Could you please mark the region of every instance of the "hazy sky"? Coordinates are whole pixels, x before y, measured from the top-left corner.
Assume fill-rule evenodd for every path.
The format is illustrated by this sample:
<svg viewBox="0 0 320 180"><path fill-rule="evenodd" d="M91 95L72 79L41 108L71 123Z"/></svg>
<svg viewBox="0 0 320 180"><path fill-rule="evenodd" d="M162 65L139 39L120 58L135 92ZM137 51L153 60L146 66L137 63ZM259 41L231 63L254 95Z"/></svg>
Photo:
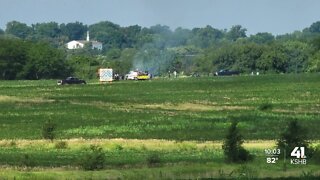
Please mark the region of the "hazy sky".
<svg viewBox="0 0 320 180"><path fill-rule="evenodd" d="M39 22L47 22L54 21L60 23L65 23L78 21L88 25L107 20L123 26L136 25L147 27L158 24L166 25L170 26L173 31L177 27L191 28L196 27L202 27L209 25L219 29L228 29L234 25L239 24L248 29L247 34L254 34L258 32L270 32L276 35L279 34L290 33L296 30L301 30L306 27L310 26L313 22L320 21L320 0L0 0L0 28L4 29L7 22L14 20L26 23L29 25Z"/></svg>

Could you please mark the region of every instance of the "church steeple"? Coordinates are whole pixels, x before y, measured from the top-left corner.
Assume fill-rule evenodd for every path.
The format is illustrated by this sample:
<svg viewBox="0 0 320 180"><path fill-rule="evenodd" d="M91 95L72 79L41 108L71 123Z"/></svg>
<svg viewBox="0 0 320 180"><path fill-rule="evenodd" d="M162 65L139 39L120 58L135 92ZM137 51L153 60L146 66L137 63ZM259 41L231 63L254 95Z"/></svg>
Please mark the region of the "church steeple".
<svg viewBox="0 0 320 180"><path fill-rule="evenodd" d="M90 41L89 32L88 30L87 32L86 41L90 42L88 41Z"/></svg>

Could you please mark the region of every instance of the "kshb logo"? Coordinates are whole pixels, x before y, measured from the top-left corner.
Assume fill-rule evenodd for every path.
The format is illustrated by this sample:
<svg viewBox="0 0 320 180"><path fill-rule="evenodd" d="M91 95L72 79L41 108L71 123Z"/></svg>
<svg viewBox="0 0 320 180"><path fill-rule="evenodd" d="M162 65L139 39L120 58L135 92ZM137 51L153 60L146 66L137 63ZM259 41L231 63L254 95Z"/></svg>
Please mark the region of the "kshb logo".
<svg viewBox="0 0 320 180"><path fill-rule="evenodd" d="M306 158L305 153L305 147L295 147L293 151L292 150L291 154L292 157L301 158Z"/></svg>
<svg viewBox="0 0 320 180"><path fill-rule="evenodd" d="M291 153L291 157L296 157L292 159L291 160L291 164L305 164L307 163L306 158L305 151L305 147L295 147Z"/></svg>

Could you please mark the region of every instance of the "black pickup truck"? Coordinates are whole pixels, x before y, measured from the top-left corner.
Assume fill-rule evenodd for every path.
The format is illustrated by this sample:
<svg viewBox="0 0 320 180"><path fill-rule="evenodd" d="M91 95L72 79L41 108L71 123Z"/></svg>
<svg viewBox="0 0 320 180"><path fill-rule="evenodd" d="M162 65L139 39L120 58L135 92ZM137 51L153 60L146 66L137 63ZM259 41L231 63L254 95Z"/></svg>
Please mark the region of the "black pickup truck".
<svg viewBox="0 0 320 180"><path fill-rule="evenodd" d="M215 76L227 76L238 75L241 73L238 71L225 70L221 70L214 73Z"/></svg>
<svg viewBox="0 0 320 180"><path fill-rule="evenodd" d="M74 84L86 84L86 81L81 79L79 79L75 77L69 77L67 78L62 80L58 80L57 83L59 85Z"/></svg>

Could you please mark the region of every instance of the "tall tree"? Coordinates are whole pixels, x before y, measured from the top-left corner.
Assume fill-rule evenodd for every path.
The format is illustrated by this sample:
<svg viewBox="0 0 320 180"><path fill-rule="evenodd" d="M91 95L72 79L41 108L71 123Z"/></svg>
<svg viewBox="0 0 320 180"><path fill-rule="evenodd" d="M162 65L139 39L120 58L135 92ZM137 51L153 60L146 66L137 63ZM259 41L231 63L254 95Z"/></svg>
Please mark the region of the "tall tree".
<svg viewBox="0 0 320 180"><path fill-rule="evenodd" d="M61 24L60 26L61 32L63 35L67 36L69 40L80 40L84 39L86 34L87 28L87 26L82 23L78 22L74 22L74 23Z"/></svg>
<svg viewBox="0 0 320 180"><path fill-rule="evenodd" d="M242 27L241 25L234 25L236 26L232 26L230 30L227 34L228 39L232 41L236 41L239 38L244 38L246 37L246 33L247 29Z"/></svg>
<svg viewBox="0 0 320 180"><path fill-rule="evenodd" d="M26 63L27 58L26 55L27 48L29 47L29 43L16 39L10 39L0 38L0 79L6 79L4 80L11 79L16 79L19 73L21 73L23 67Z"/></svg>
<svg viewBox="0 0 320 180"><path fill-rule="evenodd" d="M27 53L28 60L25 66L24 65L22 76L27 79L41 79L54 78L63 77L67 75L70 75L70 69L65 60L65 56L63 52L64 51L58 50L45 43L38 43L34 45L33 45Z"/></svg>
<svg viewBox="0 0 320 180"><path fill-rule="evenodd" d="M191 41L191 43L199 47L203 48L207 48L217 42L221 39L222 39L224 35L223 32L208 25L204 28L194 28L192 31L193 35Z"/></svg>
<svg viewBox="0 0 320 180"><path fill-rule="evenodd" d="M118 48L122 47L123 40L124 38L119 25L113 23L108 21L103 21L89 26L90 35L92 38L101 42L104 44L104 49L107 50L114 47Z"/></svg>
<svg viewBox="0 0 320 180"><path fill-rule="evenodd" d="M278 147L284 151L285 149L286 153L286 156L290 157L290 152L296 147L305 147L307 153L311 153L310 149L309 148L309 143L307 140L307 133L306 129L301 126L296 119L288 123L287 127L282 133L277 143Z"/></svg>
<svg viewBox="0 0 320 180"><path fill-rule="evenodd" d="M254 35L251 35L249 39L249 40L259 44L271 43L270 42L274 41L274 36L270 33L265 32L263 33L258 33Z"/></svg>
<svg viewBox="0 0 320 180"><path fill-rule="evenodd" d="M28 37L28 36L32 34L32 28L28 26L24 23L23 23L16 21L10 21L12 22L8 22L6 26L6 32L7 34L11 34L17 37L24 39Z"/></svg>
<svg viewBox="0 0 320 180"><path fill-rule="evenodd" d="M54 22L51 22L47 23L38 23L34 25L32 25L35 33L36 35L41 37L56 38L60 35L60 29L58 23Z"/></svg>
<svg viewBox="0 0 320 180"><path fill-rule="evenodd" d="M309 32L316 33L320 33L320 21L316 21L318 22L315 22L308 28Z"/></svg>
<svg viewBox="0 0 320 180"><path fill-rule="evenodd" d="M226 138L222 146L227 162L244 162L249 160L253 158L252 157L247 150L245 150L242 146L242 145L244 141L242 136L240 133L238 128L237 127L238 122L234 120L228 130L228 132L226 136Z"/></svg>

